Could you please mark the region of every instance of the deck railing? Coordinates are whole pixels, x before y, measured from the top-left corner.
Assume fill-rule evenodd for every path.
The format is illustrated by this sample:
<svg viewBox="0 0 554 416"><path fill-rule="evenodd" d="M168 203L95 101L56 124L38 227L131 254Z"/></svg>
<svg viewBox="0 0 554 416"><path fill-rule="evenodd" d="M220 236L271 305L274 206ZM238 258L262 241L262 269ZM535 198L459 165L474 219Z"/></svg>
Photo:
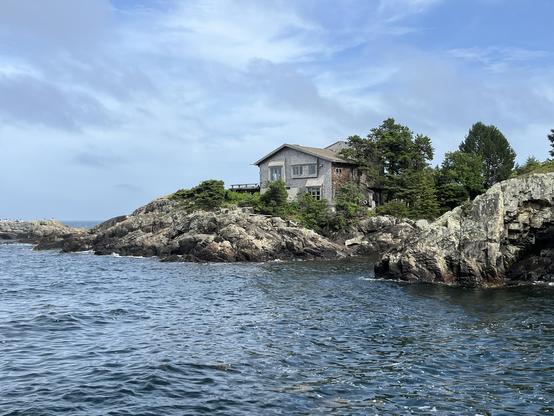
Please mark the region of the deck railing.
<svg viewBox="0 0 554 416"><path fill-rule="evenodd" d="M250 183L246 184L232 184L229 189L235 191L255 191L260 189L260 185L257 183Z"/></svg>

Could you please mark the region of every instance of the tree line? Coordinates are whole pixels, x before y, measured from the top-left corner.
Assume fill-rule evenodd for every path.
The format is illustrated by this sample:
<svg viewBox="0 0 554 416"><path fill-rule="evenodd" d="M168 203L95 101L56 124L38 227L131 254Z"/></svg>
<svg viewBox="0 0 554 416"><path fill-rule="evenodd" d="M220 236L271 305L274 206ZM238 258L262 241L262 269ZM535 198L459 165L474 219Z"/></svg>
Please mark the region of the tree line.
<svg viewBox="0 0 554 416"><path fill-rule="evenodd" d="M496 183L514 176L534 172L554 171L554 162L550 160L542 162L531 156L522 167L515 164L516 153L502 132L495 126L478 122L474 124L459 145L457 150L446 153L442 164L433 168L430 163L434 156L434 150L430 138L420 134L415 134L407 127L397 123L390 117L378 127L371 129L367 137L351 136L346 139L350 147L342 151L343 156L357 162L362 173L361 183L371 188L381 189L387 203L377 208L377 213L417 219L434 219L439 215L476 197ZM551 146L550 155L554 158L554 128L548 136Z"/></svg>

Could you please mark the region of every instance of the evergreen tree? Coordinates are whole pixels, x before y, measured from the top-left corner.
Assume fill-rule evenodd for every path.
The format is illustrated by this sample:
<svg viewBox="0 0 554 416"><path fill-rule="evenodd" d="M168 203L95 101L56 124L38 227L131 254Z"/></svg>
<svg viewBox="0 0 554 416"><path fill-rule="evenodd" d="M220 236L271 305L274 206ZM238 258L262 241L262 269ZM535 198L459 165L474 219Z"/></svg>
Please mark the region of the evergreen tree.
<svg viewBox="0 0 554 416"><path fill-rule="evenodd" d="M487 188L498 182L509 178L514 167L515 158L516 154L505 137L498 128L492 125L488 126L478 121L471 128L468 134L459 147L460 151L481 156L484 166L484 186Z"/></svg>
<svg viewBox="0 0 554 416"><path fill-rule="evenodd" d="M410 217L415 218L433 218L438 212L433 176L429 168L429 162L433 157L434 153L431 141L427 136L419 135L414 137L414 133L407 127L396 123L394 119L388 118L379 127L372 129L365 140L358 136L351 136L348 140L350 147L343 152L344 156L358 162L366 174L371 177L373 183L382 185L387 201L395 201L395 205L388 207L400 213L403 209L402 205L406 206Z"/></svg>
<svg viewBox="0 0 554 416"><path fill-rule="evenodd" d="M436 174L437 194L442 210L445 211L452 209L469 199L472 199L484 191L484 183L483 162L480 156L473 154L460 151L456 151L447 153L441 167L437 169Z"/></svg>
<svg viewBox="0 0 554 416"><path fill-rule="evenodd" d="M408 217L414 219L434 219L438 215L440 210L436 195L436 189L432 169L428 168L421 170L409 170L400 175L402 188L398 194L398 198L406 203L408 210Z"/></svg>
<svg viewBox="0 0 554 416"><path fill-rule="evenodd" d="M554 158L554 129L551 129L551 133L548 136L548 138L550 142L551 149L549 152L550 155L553 160Z"/></svg>
<svg viewBox="0 0 554 416"><path fill-rule="evenodd" d="M330 220L330 212L327 200L316 200L313 196L308 193L301 193L297 198L296 204L298 211L298 215L302 224L307 228L312 229L317 232L320 233L324 232L329 226Z"/></svg>
<svg viewBox="0 0 554 416"><path fill-rule="evenodd" d="M517 177L517 175L522 175L534 172L534 171L538 171L542 166L542 164L537 158L533 156L529 156L526 161L522 166L517 166L514 173Z"/></svg>
<svg viewBox="0 0 554 416"><path fill-rule="evenodd" d="M354 223L363 215L366 210L363 206L364 194L359 186L353 182L347 182L337 192L335 199L335 209L336 211L334 219L336 228L342 229Z"/></svg>
<svg viewBox="0 0 554 416"><path fill-rule="evenodd" d="M268 189L260 196L261 206L261 211L266 214L274 215L284 217L287 213L289 207L288 200L288 194L286 190L285 184L282 180L270 182Z"/></svg>

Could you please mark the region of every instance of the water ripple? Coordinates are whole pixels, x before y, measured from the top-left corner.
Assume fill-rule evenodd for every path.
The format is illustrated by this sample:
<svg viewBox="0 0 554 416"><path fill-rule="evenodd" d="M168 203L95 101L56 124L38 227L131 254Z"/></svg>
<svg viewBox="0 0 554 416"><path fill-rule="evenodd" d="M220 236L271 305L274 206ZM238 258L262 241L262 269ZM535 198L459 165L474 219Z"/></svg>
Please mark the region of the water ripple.
<svg viewBox="0 0 554 416"><path fill-rule="evenodd" d="M0 245L0 415L148 415L217 414L225 415L376 414L439 415L554 414L554 296L553 287L537 286L497 290L466 290L424 285L410 285L373 279L368 260L341 262L278 262L266 264L162 264L153 260L95 256L85 253L61 255L51 252L35 252L25 245Z"/></svg>

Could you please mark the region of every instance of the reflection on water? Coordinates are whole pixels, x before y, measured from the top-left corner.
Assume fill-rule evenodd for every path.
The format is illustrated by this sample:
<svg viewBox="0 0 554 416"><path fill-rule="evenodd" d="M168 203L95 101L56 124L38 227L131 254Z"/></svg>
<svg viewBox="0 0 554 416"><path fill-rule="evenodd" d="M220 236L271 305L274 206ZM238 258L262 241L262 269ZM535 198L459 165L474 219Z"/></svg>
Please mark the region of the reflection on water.
<svg viewBox="0 0 554 416"><path fill-rule="evenodd" d="M205 414L441 414L548 414L554 412L553 365L554 343L553 288L537 286L490 290L465 290L440 286L406 284L373 279L369 259L334 262L279 262L263 264L161 264L152 259L133 259L31 251L28 246L0 246L0 414L49 415L74 414L160 415Z"/></svg>

